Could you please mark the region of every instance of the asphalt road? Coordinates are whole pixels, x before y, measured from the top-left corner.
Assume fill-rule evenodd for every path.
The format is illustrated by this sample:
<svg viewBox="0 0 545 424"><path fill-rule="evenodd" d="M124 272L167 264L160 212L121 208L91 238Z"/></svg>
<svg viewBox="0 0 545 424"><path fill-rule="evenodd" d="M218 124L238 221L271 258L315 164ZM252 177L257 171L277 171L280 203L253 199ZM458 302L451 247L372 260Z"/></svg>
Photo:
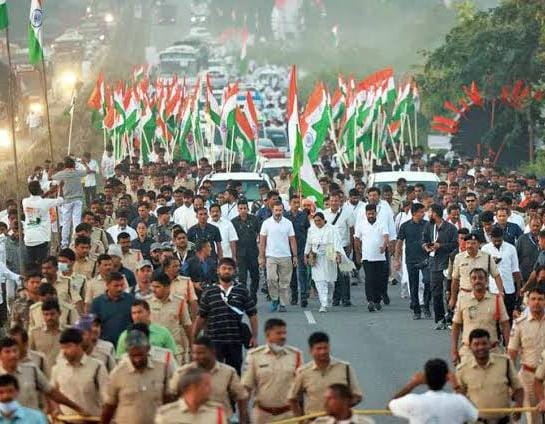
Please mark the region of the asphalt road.
<svg viewBox="0 0 545 424"><path fill-rule="evenodd" d="M324 331L329 334L332 344L332 353L336 358L348 361L354 366L361 386L364 392L364 400L356 407L368 409L383 409L396 391L403 386L414 373L422 368L425 361L433 357L438 357L449 360L449 340L450 332L434 330L434 320L413 321L408 299L402 299L400 295L400 285L389 286L391 304L379 312L369 313L365 302L363 284L351 287L352 307L333 307L328 313L318 313L319 302L317 298L310 298L308 308L303 309L299 306L289 306L286 313L269 314L268 305L264 296L260 294L258 304L260 331L265 321L274 315L285 320L288 326L288 343L301 349L304 353L306 361L310 360L307 339L313 331ZM377 423L404 422L390 417L373 417ZM258 342L263 344L264 340L261 332Z"/></svg>

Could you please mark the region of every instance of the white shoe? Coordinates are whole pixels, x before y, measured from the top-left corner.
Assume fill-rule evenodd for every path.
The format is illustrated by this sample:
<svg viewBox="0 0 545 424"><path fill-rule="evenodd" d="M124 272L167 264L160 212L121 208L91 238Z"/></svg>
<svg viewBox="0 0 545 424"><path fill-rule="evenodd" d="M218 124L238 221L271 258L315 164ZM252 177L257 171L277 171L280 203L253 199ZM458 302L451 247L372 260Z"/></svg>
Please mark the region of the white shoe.
<svg viewBox="0 0 545 424"><path fill-rule="evenodd" d="M327 308L325 306L321 306L319 310L320 313L324 313L327 312Z"/></svg>

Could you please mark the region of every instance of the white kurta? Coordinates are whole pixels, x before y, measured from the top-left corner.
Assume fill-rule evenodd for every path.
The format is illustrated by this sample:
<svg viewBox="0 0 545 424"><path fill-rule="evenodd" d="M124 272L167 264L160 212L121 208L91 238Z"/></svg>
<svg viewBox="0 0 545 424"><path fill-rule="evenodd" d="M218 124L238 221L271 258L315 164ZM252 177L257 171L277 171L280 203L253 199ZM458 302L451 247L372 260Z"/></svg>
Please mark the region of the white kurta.
<svg viewBox="0 0 545 424"><path fill-rule="evenodd" d="M311 269L312 277L314 281L323 281L334 282L337 278L337 270L336 253L342 254L343 250L341 243L336 230L329 224L325 224L321 229L316 226L309 227L305 249L305 254L312 252L316 254L316 264Z"/></svg>

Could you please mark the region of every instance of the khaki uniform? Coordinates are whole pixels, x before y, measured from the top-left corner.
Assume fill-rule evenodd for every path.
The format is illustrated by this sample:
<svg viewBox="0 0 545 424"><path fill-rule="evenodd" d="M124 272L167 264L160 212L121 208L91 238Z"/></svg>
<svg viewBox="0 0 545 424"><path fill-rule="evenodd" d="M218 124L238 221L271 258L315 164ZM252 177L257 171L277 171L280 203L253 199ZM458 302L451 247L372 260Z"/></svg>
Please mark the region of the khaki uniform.
<svg viewBox="0 0 545 424"><path fill-rule="evenodd" d="M51 373L51 384L57 388L65 395L82 407L92 415L96 416L100 416L102 409L103 400L108 382L108 375L105 367L101 362L84 354L79 363L75 366L70 364L62 355L58 360ZM67 406L59 405L62 413L67 415L76 414L78 413Z"/></svg>
<svg viewBox="0 0 545 424"><path fill-rule="evenodd" d="M170 284L170 293L175 294L182 297L189 303L194 302L192 301L197 301L197 293L195 293L195 288L189 277L185 277L177 276Z"/></svg>
<svg viewBox="0 0 545 424"><path fill-rule="evenodd" d="M103 228L103 229L107 229L115 225L116 225L115 220L113 217L107 215L104 217Z"/></svg>
<svg viewBox="0 0 545 424"><path fill-rule="evenodd" d="M491 277L495 278L499 275L499 271L495 262L491 256L487 253L479 250L475 257L470 256L467 251L458 253L454 259L452 273L452 278L459 280L459 284L460 290L458 295L459 297L468 296L472 290L472 286L470 278L470 272L476 268L481 268L488 272Z"/></svg>
<svg viewBox="0 0 545 424"><path fill-rule="evenodd" d="M104 293L106 289L106 281L99 273L96 277L88 281L86 286L84 304L89 305L92 303L93 299Z"/></svg>
<svg viewBox="0 0 545 424"><path fill-rule="evenodd" d="M475 405L478 409L491 408L507 408L511 407L511 391L523 388L514 366L510 359L505 355L491 353L489 360L485 367L480 367L473 356L457 366L456 375L461 388L466 395ZM486 419L499 419L509 414L480 414L479 417Z"/></svg>
<svg viewBox="0 0 545 424"><path fill-rule="evenodd" d="M74 262L73 269L73 273L76 274L83 275L88 281L94 277L96 266L96 261L87 257L82 259L78 259Z"/></svg>
<svg viewBox="0 0 545 424"><path fill-rule="evenodd" d="M185 299L177 295L171 294L165 301L161 301L154 296L148 299L151 315L150 314L151 321L167 328L171 333L179 349L178 360L182 365L189 362L190 351L191 347L185 331L183 327L190 326L192 323L189 311L189 307Z"/></svg>
<svg viewBox="0 0 545 424"><path fill-rule="evenodd" d="M56 289L58 299L74 306L80 301L83 301L86 284L86 278L82 275L74 273L70 276L65 276L58 272L58 278L54 285Z"/></svg>
<svg viewBox="0 0 545 424"><path fill-rule="evenodd" d="M97 343L94 347L89 356L101 362L105 366L107 373L111 372L116 365L115 357L112 352L109 352L105 349L104 349Z"/></svg>
<svg viewBox="0 0 545 424"><path fill-rule="evenodd" d="M29 348L38 351L45 355L46 359L46 375L50 375L52 369L60 352L60 346L59 341L60 335L64 329L63 326L54 330L50 330L45 326L37 327L31 330L29 334Z"/></svg>
<svg viewBox="0 0 545 424"><path fill-rule="evenodd" d="M102 254L104 254L106 250L105 249L103 243L99 240L93 239L92 235L91 238L91 242L89 254L89 258L93 261L96 261L97 257ZM73 240L70 245L70 249L74 250L75 244ZM99 229L97 229L101 231L103 230Z"/></svg>
<svg viewBox="0 0 545 424"><path fill-rule="evenodd" d="M519 376L524 387L524 406L537 406L537 400L534 389L534 382L535 372L539 364L541 354L545 349L545 316L540 320L536 319L530 313L516 320L513 326L510 337L508 346L508 350L520 353L521 368L519 372ZM537 413L527 413L527 422L530 424L542 424L541 414Z"/></svg>
<svg viewBox="0 0 545 424"><path fill-rule="evenodd" d="M190 412L184 400L181 399L176 402L165 405L159 408L155 417L155 424L227 424L226 414L221 406L217 406L210 402L208 402L201 406L196 413Z"/></svg>
<svg viewBox="0 0 545 424"><path fill-rule="evenodd" d="M18 402L23 406L35 409L40 409L40 394L45 394L49 393L53 390L53 386L49 382L45 374L37 368L34 364L28 363L19 363L17 367L16 372L12 375L17 378L19 385L19 389ZM0 364L0 374L7 374L7 372Z"/></svg>
<svg viewBox="0 0 545 424"><path fill-rule="evenodd" d="M164 395L167 391L168 381L172 375L165 364L148 357L148 367L142 371L136 370L128 358L122 360L110 374L110 380L106 392L105 403L109 405L116 405L116 410L114 420L117 423L145 424L152 423L157 409L163 404Z"/></svg>
<svg viewBox="0 0 545 424"><path fill-rule="evenodd" d="M452 319L452 322L463 326L462 333L462 339L463 345L460 349L460 356L472 355L469 349L469 333L477 328L482 328L490 333L490 343L492 343L492 352L501 353L499 348L497 324L509 320L503 299L499 296L488 293L486 293L481 301L478 301L472 293L468 296L458 298Z"/></svg>
<svg viewBox="0 0 545 424"><path fill-rule="evenodd" d="M349 419L348 424L373 424L375 421L370 418L360 415L353 414L351 418ZM312 424L336 424L340 422L336 418L329 416L325 417L319 417L312 421Z"/></svg>
<svg viewBox="0 0 545 424"><path fill-rule="evenodd" d="M233 415L231 404L231 400L236 401L248 399L248 394L241 382L236 370L230 366L216 361L214 367L209 371L211 376L212 384L212 393L210 397L210 402L223 407L228 419ZM199 367L194 361L183 366L176 371L169 384L169 390L173 393L178 393L178 387L180 379L185 375L188 370Z"/></svg>
<svg viewBox="0 0 545 424"><path fill-rule="evenodd" d="M97 256L106 252L109 245L108 239L105 231L101 228L97 227L93 227L91 235L92 247L96 245L97 253L96 251ZM97 243L103 246L101 250Z"/></svg>
<svg viewBox="0 0 545 424"><path fill-rule="evenodd" d="M127 253L123 254L122 259L122 261L123 265L134 273L136 273L136 269L138 264L143 258L141 253L140 250L134 249L129 249L131 250Z"/></svg>
<svg viewBox="0 0 545 424"><path fill-rule="evenodd" d="M32 364L36 366L39 370L45 373L46 359L45 355L40 352L32 350L28 350L27 355L23 358L19 360L19 363L24 364Z"/></svg>
<svg viewBox="0 0 545 424"><path fill-rule="evenodd" d="M66 326L73 326L80 317L78 312L75 307L63 301L59 301L60 311L61 309L60 321L61 325ZM29 316L29 329L32 329L36 327L40 327L44 325L43 315L41 310L42 302L36 302L30 307Z"/></svg>
<svg viewBox="0 0 545 424"><path fill-rule="evenodd" d="M273 420L286 419L293 416L286 398L286 389L293 384L297 370L303 363L303 355L299 349L289 346L285 346L277 354L267 345L263 345L249 351L246 358L242 382L254 396L253 421L257 424L266 424Z"/></svg>
<svg viewBox="0 0 545 424"><path fill-rule="evenodd" d="M297 370L295 378L287 397L288 400L298 399L301 394L305 395L304 408L305 414L322 411L323 409L323 397L328 387L332 384L340 383L348 385L353 395L364 397L358 382L353 367L348 363L331 357L329 366L324 370L320 370L313 360L305 364Z"/></svg>
<svg viewBox="0 0 545 424"><path fill-rule="evenodd" d="M173 186L173 190L175 190L178 188L182 187L194 191L196 186L196 180L191 177L183 178L179 178L177 177L174 182Z"/></svg>

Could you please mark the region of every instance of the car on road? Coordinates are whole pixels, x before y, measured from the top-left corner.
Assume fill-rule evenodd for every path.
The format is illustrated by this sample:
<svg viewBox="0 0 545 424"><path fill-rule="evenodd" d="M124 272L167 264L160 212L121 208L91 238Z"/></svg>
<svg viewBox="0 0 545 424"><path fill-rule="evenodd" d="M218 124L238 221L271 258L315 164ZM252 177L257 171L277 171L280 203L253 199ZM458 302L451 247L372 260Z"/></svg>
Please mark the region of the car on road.
<svg viewBox="0 0 545 424"><path fill-rule="evenodd" d="M228 81L228 76L226 68L217 66L219 67L209 67L206 73L210 76L210 82L213 90L216 89L223 89L227 85Z"/></svg>
<svg viewBox="0 0 545 424"><path fill-rule="evenodd" d="M271 140L276 148L287 155L289 154L289 144L286 129L282 127L267 127L261 126L259 132L261 138L267 138Z"/></svg>
<svg viewBox="0 0 545 424"><path fill-rule="evenodd" d="M426 192L434 193L439 182L439 178L434 173L428 172L400 171L391 171L386 172L370 173L368 180L368 187L377 187L382 190L386 185L390 185L394 189L399 178L405 178L408 184L413 186L418 183L424 184Z"/></svg>
<svg viewBox="0 0 545 424"><path fill-rule="evenodd" d="M269 138L262 138L258 140L258 151L261 156L268 159L277 158L285 158L285 153L280 151Z"/></svg>
<svg viewBox="0 0 545 424"><path fill-rule="evenodd" d="M230 182L240 182L242 185L241 193L243 193L245 198L248 202L251 209L253 202L260 199L259 190L259 186L262 184L267 184L269 190L273 190L274 184L267 174L252 172L233 172L229 173L213 173L205 176L201 181L199 185L199 189L205 181L209 181L212 183L211 194L214 198L220 193L224 192Z"/></svg>
<svg viewBox="0 0 545 424"><path fill-rule="evenodd" d="M261 172L268 175L272 179L279 175L282 168L285 168L291 171L292 167L292 158L272 158L270 159L265 159L261 161ZM319 162L317 162L312 166L317 167L317 174L322 175L324 171L323 165Z"/></svg>

